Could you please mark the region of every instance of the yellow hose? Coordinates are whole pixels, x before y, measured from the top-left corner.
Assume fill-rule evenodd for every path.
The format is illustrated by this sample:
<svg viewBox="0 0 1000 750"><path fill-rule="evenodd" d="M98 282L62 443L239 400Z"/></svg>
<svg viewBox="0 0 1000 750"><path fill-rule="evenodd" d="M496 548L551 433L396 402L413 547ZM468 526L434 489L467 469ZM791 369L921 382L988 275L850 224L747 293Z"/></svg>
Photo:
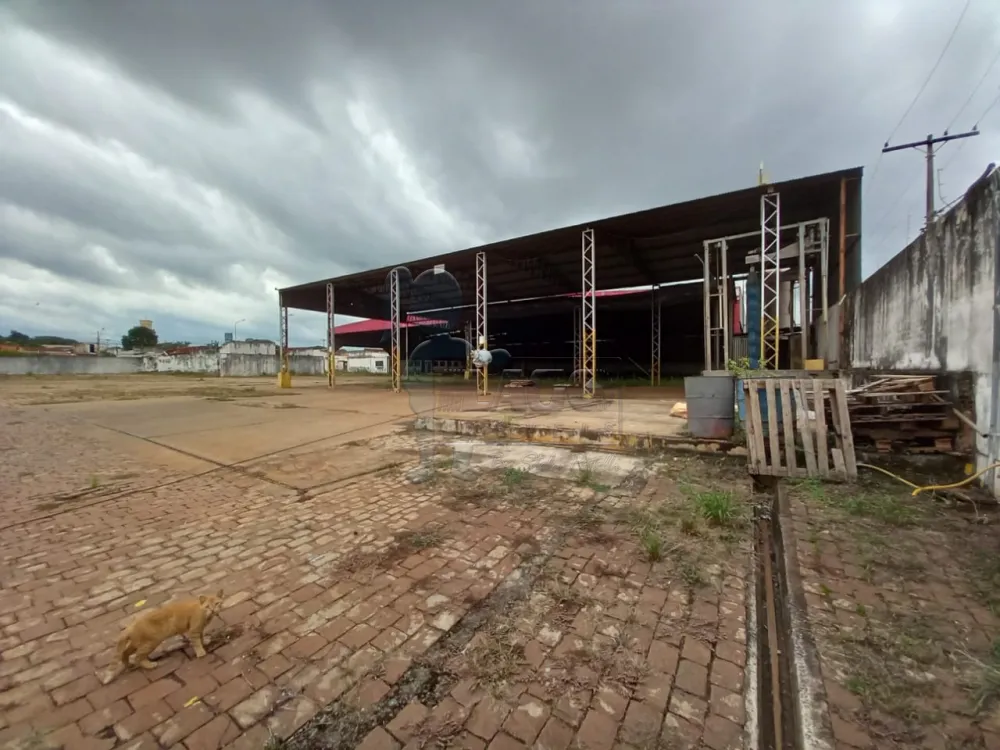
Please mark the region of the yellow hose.
<svg viewBox="0 0 1000 750"><path fill-rule="evenodd" d="M887 470L880 467L864 463L857 463L857 466L873 470L879 472L897 480L913 488L919 488L919 486Z"/></svg>
<svg viewBox="0 0 1000 750"><path fill-rule="evenodd" d="M910 496L915 496L926 491L951 489L963 486L973 481L983 474L992 469L1000 467L1000 462L996 462L984 468L978 472L958 482L941 485L930 485L921 487L887 470L877 466L858 462L857 466L880 472L905 484L914 489Z"/></svg>

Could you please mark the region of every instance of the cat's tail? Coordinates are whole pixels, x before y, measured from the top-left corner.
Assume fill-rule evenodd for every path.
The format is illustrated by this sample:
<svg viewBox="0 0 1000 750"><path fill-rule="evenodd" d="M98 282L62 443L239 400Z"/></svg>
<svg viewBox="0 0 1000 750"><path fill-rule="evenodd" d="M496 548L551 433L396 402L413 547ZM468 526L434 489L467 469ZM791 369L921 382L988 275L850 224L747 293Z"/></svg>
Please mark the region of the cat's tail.
<svg viewBox="0 0 1000 750"><path fill-rule="evenodd" d="M119 638L116 646L117 660L104 674L101 678L102 684L107 684L113 680L130 666L130 659L136 649L132 643L128 629L122 632Z"/></svg>
<svg viewBox="0 0 1000 750"><path fill-rule="evenodd" d="M136 649L131 639L129 630L125 629L122 633L117 642L117 654L120 661L122 670L130 665L130 658L135 653Z"/></svg>

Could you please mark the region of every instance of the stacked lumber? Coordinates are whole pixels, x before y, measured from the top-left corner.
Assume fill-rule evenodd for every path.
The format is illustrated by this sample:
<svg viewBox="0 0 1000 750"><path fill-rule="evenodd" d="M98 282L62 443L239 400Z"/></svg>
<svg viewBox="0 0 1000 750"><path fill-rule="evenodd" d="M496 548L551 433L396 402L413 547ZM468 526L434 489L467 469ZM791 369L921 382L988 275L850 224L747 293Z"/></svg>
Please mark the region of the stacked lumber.
<svg viewBox="0 0 1000 750"><path fill-rule="evenodd" d="M947 398L948 391L938 389L935 375L894 375L885 374L876 376L863 385L848 391L848 407L855 445L860 448L873 448L879 452L920 453L952 453L956 451L956 441L960 425Z"/></svg>

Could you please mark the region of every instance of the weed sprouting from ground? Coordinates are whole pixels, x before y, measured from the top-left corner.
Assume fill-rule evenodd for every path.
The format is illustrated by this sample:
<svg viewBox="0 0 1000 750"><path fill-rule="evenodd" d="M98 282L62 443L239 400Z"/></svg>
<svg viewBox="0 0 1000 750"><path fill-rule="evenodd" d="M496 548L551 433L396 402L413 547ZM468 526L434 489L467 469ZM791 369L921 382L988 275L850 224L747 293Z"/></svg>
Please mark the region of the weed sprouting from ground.
<svg viewBox="0 0 1000 750"><path fill-rule="evenodd" d="M971 574L969 578L970 585L977 596L995 615L1000 613L1000 554L982 551L972 555L971 564Z"/></svg>
<svg viewBox="0 0 1000 750"><path fill-rule="evenodd" d="M343 573L353 574L366 570L387 569L397 562L404 559L413 553L439 546L447 538L442 528L435 526L430 526L420 529L397 532L387 546L380 550L349 556L339 568Z"/></svg>
<svg viewBox="0 0 1000 750"><path fill-rule="evenodd" d="M504 687L519 673L524 662L524 649L522 644L514 642L507 634L488 632L476 635L465 653L466 667L476 678L477 682L495 695L500 696Z"/></svg>
<svg viewBox="0 0 1000 750"><path fill-rule="evenodd" d="M651 562L659 562L663 557L663 541L658 531L652 528L644 528L640 534L640 541L647 559Z"/></svg>
<svg viewBox="0 0 1000 750"><path fill-rule="evenodd" d="M727 491L710 491L698 493L694 497L694 503L700 515L711 524L717 526L729 526L737 519L738 515L737 507L732 493Z"/></svg>
<svg viewBox="0 0 1000 750"><path fill-rule="evenodd" d="M888 525L897 526L907 526L919 519L921 514L913 505L909 505L897 498L887 494L883 495L858 494L847 498L842 507L845 512L853 516L870 518Z"/></svg>
<svg viewBox="0 0 1000 750"><path fill-rule="evenodd" d="M684 517L679 522L679 528L682 534L689 536L696 536L698 533L698 528L696 520L690 517Z"/></svg>
<svg viewBox="0 0 1000 750"><path fill-rule="evenodd" d="M92 475L90 478L90 489L97 489L100 485L100 478L96 475Z"/></svg>
<svg viewBox="0 0 1000 750"><path fill-rule="evenodd" d="M409 551L418 551L438 546L443 541L444 536L441 530L437 528L429 528L420 530L404 531L395 535L395 545Z"/></svg>
<svg viewBox="0 0 1000 750"><path fill-rule="evenodd" d="M976 657L966 651L960 652L970 669L971 675L968 681L975 715L981 714L990 710L1000 702L1000 638L994 640L988 657L984 660Z"/></svg>
<svg viewBox="0 0 1000 750"><path fill-rule="evenodd" d="M505 486L512 487L521 484L527 480L529 476L529 472L518 468L506 468L503 474L503 482Z"/></svg>
<svg viewBox="0 0 1000 750"><path fill-rule="evenodd" d="M793 486L802 490L814 501L824 501L827 497L824 485L821 480L814 478L807 478L794 483Z"/></svg>
<svg viewBox="0 0 1000 750"><path fill-rule="evenodd" d="M577 483L598 492L607 492L610 488L608 485L598 482L599 474L590 462L585 460L580 462L577 473Z"/></svg>
<svg viewBox="0 0 1000 750"><path fill-rule="evenodd" d="M694 564L687 560L680 561L680 571L682 579L687 586L692 589L699 587L705 582L700 569Z"/></svg>

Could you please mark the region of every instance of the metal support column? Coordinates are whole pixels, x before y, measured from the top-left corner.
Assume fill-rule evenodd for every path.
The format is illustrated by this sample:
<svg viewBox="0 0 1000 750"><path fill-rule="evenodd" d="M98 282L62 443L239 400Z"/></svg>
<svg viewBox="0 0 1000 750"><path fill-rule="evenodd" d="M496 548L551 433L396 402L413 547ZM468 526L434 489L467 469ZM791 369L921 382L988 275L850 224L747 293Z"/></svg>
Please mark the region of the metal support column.
<svg viewBox="0 0 1000 750"><path fill-rule="evenodd" d="M398 269L393 269L389 275L390 317L390 357L391 385L393 392L398 393L401 389L401 358L400 335L400 302L399 273Z"/></svg>
<svg viewBox="0 0 1000 750"><path fill-rule="evenodd" d="M464 380L469 380L471 376L471 372L473 368L473 354L475 349L473 323L466 321L464 328L464 334L465 340L469 345L466 354L466 358L464 376Z"/></svg>
<svg viewBox="0 0 1000 750"><path fill-rule="evenodd" d="M335 317L334 308L335 304L334 287L332 283L327 283L326 289L327 329L328 365L328 387L334 387L336 379L335 344Z"/></svg>
<svg viewBox="0 0 1000 750"><path fill-rule="evenodd" d="M722 327L723 347L723 358L719 370L727 370L730 358L732 311L729 302L730 279L728 273L728 243L724 238L718 245L721 261L720 291L721 297L720 318Z"/></svg>
<svg viewBox="0 0 1000 750"><path fill-rule="evenodd" d="M809 351L809 321L808 302L806 284L806 257L805 253L806 237L806 228L804 224L799 224L798 231L798 296L799 302L798 306L800 331L800 343L802 364L805 368L805 360L810 358Z"/></svg>
<svg viewBox="0 0 1000 750"><path fill-rule="evenodd" d="M571 371L571 381L575 383L578 374L582 369L581 346L582 348L582 309L578 307L573 310L573 361Z"/></svg>
<svg viewBox="0 0 1000 750"><path fill-rule="evenodd" d="M761 354L760 369L775 370L779 368L780 310L780 194L776 192L767 192L761 196Z"/></svg>
<svg viewBox="0 0 1000 750"><path fill-rule="evenodd" d="M821 257L821 285L822 313L822 321L825 327L828 321L829 299L829 249L830 223L828 219L820 225ZM827 332L823 332L825 337Z"/></svg>
<svg viewBox="0 0 1000 750"><path fill-rule="evenodd" d="M710 252L710 243L706 241L703 245L703 313L704 345L705 371L711 371L712 367L711 306Z"/></svg>
<svg viewBox="0 0 1000 750"><path fill-rule="evenodd" d="M705 254L707 304L705 309L708 332L707 343L709 351L706 370L723 371L727 369L730 348L731 311L729 307L729 279L727 267L728 243L725 239L703 242Z"/></svg>
<svg viewBox="0 0 1000 750"><path fill-rule="evenodd" d="M283 388L291 388L290 360L288 322L288 309L284 304L280 294L279 295L279 386Z"/></svg>
<svg viewBox="0 0 1000 750"><path fill-rule="evenodd" d="M595 240L593 229L585 229L582 233L581 245L582 257L582 318L581 322L582 394L585 399L594 397L596 389L596 288Z"/></svg>
<svg viewBox="0 0 1000 750"><path fill-rule="evenodd" d="M659 285L653 285L651 297L651 361L650 372L651 386L655 387L660 385L661 357L661 319L660 292Z"/></svg>
<svg viewBox="0 0 1000 750"><path fill-rule="evenodd" d="M478 252L476 256L476 338L474 344L477 350L488 349L487 293L487 269L485 252ZM488 395L488 366L476 366L477 394L483 396Z"/></svg>

